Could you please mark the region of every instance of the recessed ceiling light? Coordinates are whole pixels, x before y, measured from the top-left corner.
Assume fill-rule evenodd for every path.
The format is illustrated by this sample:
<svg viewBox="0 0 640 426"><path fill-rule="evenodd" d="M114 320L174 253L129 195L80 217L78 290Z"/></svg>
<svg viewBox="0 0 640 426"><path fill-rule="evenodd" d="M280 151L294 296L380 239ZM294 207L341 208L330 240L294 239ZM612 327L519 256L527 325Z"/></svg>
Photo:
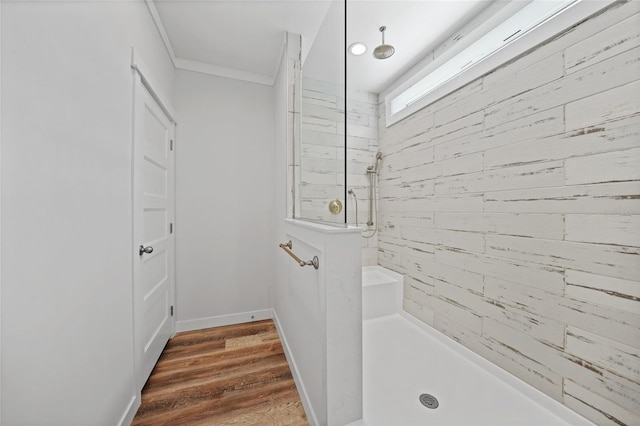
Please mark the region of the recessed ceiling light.
<svg viewBox="0 0 640 426"><path fill-rule="evenodd" d="M360 42L356 42L356 43L351 44L348 49L351 54L357 56L359 56L363 54L367 51L367 47L364 43Z"/></svg>

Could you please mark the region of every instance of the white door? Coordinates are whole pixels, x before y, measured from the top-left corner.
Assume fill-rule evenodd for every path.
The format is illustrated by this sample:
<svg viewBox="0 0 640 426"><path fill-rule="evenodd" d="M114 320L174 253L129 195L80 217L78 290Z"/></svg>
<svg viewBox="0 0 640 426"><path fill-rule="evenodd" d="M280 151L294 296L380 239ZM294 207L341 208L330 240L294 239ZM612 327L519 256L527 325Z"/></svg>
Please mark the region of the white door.
<svg viewBox="0 0 640 426"><path fill-rule="evenodd" d="M136 373L138 388L142 389L169 338L174 330L173 316L175 252L175 239L173 231L174 213L174 169L175 165L173 141L176 126L159 105L141 81L140 76L136 73L134 108L133 185L134 305Z"/></svg>

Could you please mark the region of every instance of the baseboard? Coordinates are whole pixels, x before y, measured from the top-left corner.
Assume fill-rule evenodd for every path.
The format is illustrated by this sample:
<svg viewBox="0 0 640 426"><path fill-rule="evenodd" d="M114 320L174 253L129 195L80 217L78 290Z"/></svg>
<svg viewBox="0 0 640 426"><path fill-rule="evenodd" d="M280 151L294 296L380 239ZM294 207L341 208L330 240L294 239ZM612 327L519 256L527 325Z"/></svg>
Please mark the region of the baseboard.
<svg viewBox="0 0 640 426"><path fill-rule="evenodd" d="M299 374L296 362L289 348L287 341L280 324L275 308L272 312L272 316L284 350L285 356L287 360L302 403L310 425L315 426L319 426L318 420L303 382Z"/></svg>
<svg viewBox="0 0 640 426"><path fill-rule="evenodd" d="M137 396L133 396L123 414L119 422L118 421L118 426L130 426L140 405L140 400Z"/></svg>
<svg viewBox="0 0 640 426"><path fill-rule="evenodd" d="M273 319L273 309L265 309L263 310L252 311L241 313L216 316L193 320L177 321L175 327L175 332L180 332L196 330L213 327L237 324L268 319Z"/></svg>

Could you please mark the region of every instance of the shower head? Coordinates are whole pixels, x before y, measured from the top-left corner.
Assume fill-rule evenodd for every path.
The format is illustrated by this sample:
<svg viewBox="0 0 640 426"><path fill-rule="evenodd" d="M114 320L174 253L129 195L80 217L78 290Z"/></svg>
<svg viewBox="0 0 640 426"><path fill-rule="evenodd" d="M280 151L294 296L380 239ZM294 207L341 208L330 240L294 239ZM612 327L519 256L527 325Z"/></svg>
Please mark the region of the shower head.
<svg viewBox="0 0 640 426"><path fill-rule="evenodd" d="M369 174L377 174L378 172L378 167L379 163L382 159L382 154L379 150L376 154L374 164L367 166L366 171Z"/></svg>
<svg viewBox="0 0 640 426"><path fill-rule="evenodd" d="M386 29L386 26L381 26L379 29L382 35L382 44L378 46L374 49L373 54L374 58L379 59L386 59L390 57L394 54L395 50L393 46L385 44L384 37L384 33Z"/></svg>

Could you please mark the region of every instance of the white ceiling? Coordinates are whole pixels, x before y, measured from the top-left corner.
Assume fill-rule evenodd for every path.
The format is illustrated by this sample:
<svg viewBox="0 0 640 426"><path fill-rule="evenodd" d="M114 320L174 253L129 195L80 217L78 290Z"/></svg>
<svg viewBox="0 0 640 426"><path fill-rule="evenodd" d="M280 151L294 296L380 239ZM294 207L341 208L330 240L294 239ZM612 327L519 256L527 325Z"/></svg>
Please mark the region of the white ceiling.
<svg viewBox="0 0 640 426"><path fill-rule="evenodd" d="M347 67L350 87L375 93L380 93L412 66L432 51L483 9L492 2L485 0L422 0L406 1L356 0L347 2L347 46L357 41L364 42L368 48L367 52L360 56L349 55ZM394 46L395 52L393 56L384 60L375 59L372 55L374 48L381 44L381 34L379 30L380 26L386 26L385 43Z"/></svg>
<svg viewBox="0 0 640 426"><path fill-rule="evenodd" d="M322 0L147 0L176 66L268 84L274 80L283 46L283 35L285 31L301 34L303 38L303 58L312 45L332 1ZM368 45L368 52L359 57L348 55L349 84L351 88L378 93L383 90L394 80L468 21L491 2L486 0L349 0L347 11L347 45L359 40ZM395 47L396 53L388 60L375 60L370 53L381 41L379 29L383 24L387 27L385 42ZM322 48L320 39L313 48Z"/></svg>

